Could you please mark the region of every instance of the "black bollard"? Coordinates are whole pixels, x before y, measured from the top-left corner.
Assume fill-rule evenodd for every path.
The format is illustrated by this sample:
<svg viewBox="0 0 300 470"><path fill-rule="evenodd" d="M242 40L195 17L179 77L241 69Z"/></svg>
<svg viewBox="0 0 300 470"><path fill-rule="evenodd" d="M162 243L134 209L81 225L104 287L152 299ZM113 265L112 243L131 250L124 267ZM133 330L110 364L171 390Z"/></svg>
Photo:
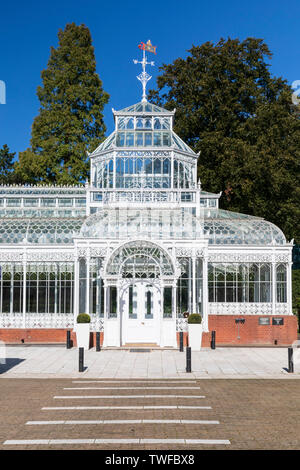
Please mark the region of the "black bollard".
<svg viewBox="0 0 300 470"><path fill-rule="evenodd" d="M216 331L213 330L212 332L211 343L211 349L215 349L216 348L215 341L216 335Z"/></svg>
<svg viewBox="0 0 300 470"><path fill-rule="evenodd" d="M294 371L293 354L293 349L294 348L290 347L288 349L288 371L289 373L293 373Z"/></svg>
<svg viewBox="0 0 300 470"><path fill-rule="evenodd" d="M186 372L189 373L191 372L191 347L187 347L186 350Z"/></svg>
<svg viewBox="0 0 300 470"><path fill-rule="evenodd" d="M100 350L100 332L96 332L96 351L99 352Z"/></svg>
<svg viewBox="0 0 300 470"><path fill-rule="evenodd" d="M79 347L79 372L83 372L84 370L84 349L83 347Z"/></svg>
<svg viewBox="0 0 300 470"><path fill-rule="evenodd" d="M184 351L183 340L183 332L181 332L183 331L179 332L180 346L180 352L183 352Z"/></svg>
<svg viewBox="0 0 300 470"><path fill-rule="evenodd" d="M67 340L66 347L67 349L71 349L71 334L70 330L67 330Z"/></svg>

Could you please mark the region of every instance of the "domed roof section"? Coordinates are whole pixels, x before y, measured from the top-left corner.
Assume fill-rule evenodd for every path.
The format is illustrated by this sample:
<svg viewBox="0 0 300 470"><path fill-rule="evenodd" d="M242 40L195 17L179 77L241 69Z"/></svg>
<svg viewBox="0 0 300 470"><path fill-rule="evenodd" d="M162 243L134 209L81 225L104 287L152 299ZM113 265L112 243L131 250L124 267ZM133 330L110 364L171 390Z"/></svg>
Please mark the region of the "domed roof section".
<svg viewBox="0 0 300 470"><path fill-rule="evenodd" d="M282 245L286 243L286 239L282 231L275 225L261 218L230 211L218 209L204 209L204 231L209 237L209 243L219 245L231 245L235 244L244 245Z"/></svg>
<svg viewBox="0 0 300 470"><path fill-rule="evenodd" d="M96 238L127 239L140 237L150 239L198 239L203 237L208 238L209 244L218 245L283 245L287 242L281 230L273 224L261 218L218 209L207 209L203 211L203 217L197 217L190 212L182 209L125 209L111 208L102 210L87 218L81 228L79 236L87 238Z"/></svg>
<svg viewBox="0 0 300 470"><path fill-rule="evenodd" d="M134 209L128 208L124 209L112 208L107 209L102 209L95 214L86 219L80 231L80 235L86 238L117 239L131 239L135 238L160 239L198 239L201 235L201 226L194 215L189 211L184 211L180 209Z"/></svg>
<svg viewBox="0 0 300 470"><path fill-rule="evenodd" d="M117 111L113 110L114 115L127 114L133 113L134 114L140 113L145 114L149 113L154 114L160 113L170 115L174 115L175 111L170 111L153 104L148 102L149 101L142 101L135 104Z"/></svg>
<svg viewBox="0 0 300 470"><path fill-rule="evenodd" d="M91 156L117 148L142 150L172 149L187 153L197 159L195 152L173 131L173 118L176 111L169 111L146 101L142 101L119 111L113 111L116 123L116 128L93 152Z"/></svg>

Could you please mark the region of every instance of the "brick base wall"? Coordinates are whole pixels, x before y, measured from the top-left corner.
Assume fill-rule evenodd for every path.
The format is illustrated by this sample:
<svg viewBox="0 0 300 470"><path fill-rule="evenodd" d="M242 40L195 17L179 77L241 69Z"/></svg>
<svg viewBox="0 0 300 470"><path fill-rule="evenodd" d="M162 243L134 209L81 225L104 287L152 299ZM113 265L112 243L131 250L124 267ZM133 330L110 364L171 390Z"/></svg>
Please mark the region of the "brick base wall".
<svg viewBox="0 0 300 470"><path fill-rule="evenodd" d="M16 343L33 344L40 344L44 343L47 344L51 343L66 344L67 336L67 329L20 329L2 328L0 331L0 340L8 344L11 343L18 344ZM96 333L91 331L90 336L90 347L94 347L96 344ZM77 346L76 339L76 335L75 331L71 330L71 341L73 342L73 346ZM100 332L100 345L102 346L104 337L103 332Z"/></svg>
<svg viewBox="0 0 300 470"><path fill-rule="evenodd" d="M231 315L209 315L208 323L209 333L203 333L202 342L202 347L210 347L211 335L211 331L216 330L216 345L247 345L251 346L258 345L280 345L290 346L297 338L297 332L298 324L296 316L283 316L284 320L284 325L272 325L272 317L270 316L270 325L259 325L259 316L243 315L242 317ZM0 329L0 340L6 343L34 344L41 343L66 343L67 329L16 329ZM90 347L96 346L96 333L92 332L90 336ZM239 333L240 339L237 338L238 334L238 326L235 322L235 318L245 318L245 323L239 325ZM73 346L76 346L76 333L71 329L71 339L73 342ZM188 336L186 331L184 334L184 346L187 346ZM104 333L100 332L100 343L102 347L104 337ZM177 333L177 342L179 347L179 333Z"/></svg>
<svg viewBox="0 0 300 470"><path fill-rule="evenodd" d="M283 316L284 320L284 325L272 325L272 316L270 316L270 325L259 325L259 316L243 315L244 316L224 315L209 315L208 320L208 324L209 332L202 335L202 347L210 347L211 337L211 331L216 331L216 345L230 345L234 346L241 345L247 346L264 345L269 345L290 346L297 338L298 321L296 316ZM245 318L245 324L239 324L239 333L240 339L237 338L238 334L238 326L235 322L235 318ZM188 334L184 331L184 345L187 345L188 338ZM177 341L179 346L179 333L177 333Z"/></svg>

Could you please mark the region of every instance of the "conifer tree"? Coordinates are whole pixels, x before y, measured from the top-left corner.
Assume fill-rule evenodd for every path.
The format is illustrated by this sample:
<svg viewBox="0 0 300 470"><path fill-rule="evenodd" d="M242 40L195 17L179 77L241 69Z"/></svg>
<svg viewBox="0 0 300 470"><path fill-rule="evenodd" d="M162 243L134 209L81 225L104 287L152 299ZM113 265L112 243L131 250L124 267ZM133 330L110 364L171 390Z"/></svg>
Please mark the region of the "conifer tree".
<svg viewBox="0 0 300 470"><path fill-rule="evenodd" d="M106 128L103 119L103 109L109 98L108 94L103 90L102 83L96 71L96 65L93 46L89 29L84 25L77 25L73 23L66 25L65 30L59 30L58 37L59 41L57 49L52 46L47 68L41 72L42 86L38 86L37 93L41 105L38 116L34 119L32 130L31 147L19 154L19 161L15 166L18 178L25 182L35 183L40 182L63 184L71 184L84 182L88 174L88 162L87 153L95 149L104 138Z"/></svg>
<svg viewBox="0 0 300 470"><path fill-rule="evenodd" d="M2 148L0 150L0 184L2 185L6 184L10 184L14 182L14 175L13 171L14 167L14 159L15 153L11 152L10 152L9 148L5 143Z"/></svg>

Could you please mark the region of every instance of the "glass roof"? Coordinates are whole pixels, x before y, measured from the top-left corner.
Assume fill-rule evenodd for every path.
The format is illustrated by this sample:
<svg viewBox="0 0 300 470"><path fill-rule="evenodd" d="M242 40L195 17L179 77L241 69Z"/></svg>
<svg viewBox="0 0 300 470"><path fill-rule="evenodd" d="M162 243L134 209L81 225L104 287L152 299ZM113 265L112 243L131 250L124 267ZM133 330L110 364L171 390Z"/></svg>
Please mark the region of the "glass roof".
<svg viewBox="0 0 300 470"><path fill-rule="evenodd" d="M96 154L103 151L112 149L114 147L119 147L131 149L136 148L133 143L137 140L135 136L136 134L140 135L142 131L134 130L123 132L115 131L103 141L93 153ZM164 138L157 141L160 142L164 142L167 144L161 143L157 146L166 148L169 150L172 148L186 152L195 156L195 154L191 148L183 142L181 138L172 131L171 130L167 131L160 132L153 130L148 130L148 134L152 135L157 134L162 134ZM131 136L132 146L118 144L120 140L119 138L121 134L124 135L124 141L127 134ZM136 147L140 150L149 150L149 147L154 148L156 147L155 140L156 139L152 139L152 143L150 143L148 147Z"/></svg>
<svg viewBox="0 0 300 470"><path fill-rule="evenodd" d="M203 209L203 217L195 217L191 208L166 209L125 209L111 208L102 210L86 218L24 219L12 219L4 218L0 219L0 244L21 244L25 243L44 244L73 244L73 237L82 237L102 239L131 239L140 237L150 239L178 239L188 240L201 238L204 234L209 237L209 244L220 245L282 245L286 243L285 237L281 230L273 224L261 218L218 209Z"/></svg>
<svg viewBox="0 0 300 470"><path fill-rule="evenodd" d="M201 236L201 227L197 220L192 214L190 209L139 209L124 209L112 208L110 209L102 209L94 215L87 218L82 227L80 232L80 236L92 238L115 239L129 239L141 237L152 239L168 239L172 238L179 239L195 239Z"/></svg>
<svg viewBox="0 0 300 470"><path fill-rule="evenodd" d="M191 209L142 209L138 210L132 209L114 209L103 209L86 219L80 231L80 236L95 238L102 238L123 239L143 237L151 239L196 239L202 237L202 229L209 238L209 244L224 245L238 244L243 245L256 245L285 244L286 240L281 230L273 224L260 218L218 209L203 209L203 218L197 218L191 213Z"/></svg>
<svg viewBox="0 0 300 470"><path fill-rule="evenodd" d="M282 231L275 225L261 218L220 209L204 209L204 232L209 235L209 244L229 245L233 244L248 245L256 245L285 244L286 240Z"/></svg>
<svg viewBox="0 0 300 470"><path fill-rule="evenodd" d="M7 244L22 244L26 243L45 244L73 244L73 236L77 236L84 220L83 218L63 219L59 218L51 219L2 219L0 221L0 243Z"/></svg>
<svg viewBox="0 0 300 470"><path fill-rule="evenodd" d="M169 111L156 105L152 104L148 102L140 102L135 104L118 111L117 112L118 114L135 113L162 113L169 114L174 112L170 111Z"/></svg>

